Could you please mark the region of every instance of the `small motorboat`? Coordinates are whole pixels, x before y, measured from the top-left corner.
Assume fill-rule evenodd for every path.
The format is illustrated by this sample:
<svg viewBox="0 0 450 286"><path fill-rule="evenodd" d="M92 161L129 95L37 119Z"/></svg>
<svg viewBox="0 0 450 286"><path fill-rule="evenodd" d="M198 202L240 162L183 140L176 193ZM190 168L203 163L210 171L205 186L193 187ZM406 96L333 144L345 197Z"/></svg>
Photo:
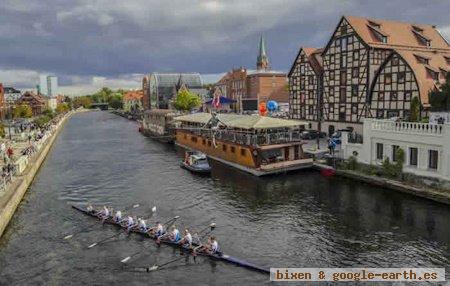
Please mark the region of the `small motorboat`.
<svg viewBox="0 0 450 286"><path fill-rule="evenodd" d="M202 174L208 174L211 172L211 168L208 162L207 157L204 153L199 152L195 151L186 151L185 156L185 158L183 162L181 162L180 166L192 172L194 172Z"/></svg>

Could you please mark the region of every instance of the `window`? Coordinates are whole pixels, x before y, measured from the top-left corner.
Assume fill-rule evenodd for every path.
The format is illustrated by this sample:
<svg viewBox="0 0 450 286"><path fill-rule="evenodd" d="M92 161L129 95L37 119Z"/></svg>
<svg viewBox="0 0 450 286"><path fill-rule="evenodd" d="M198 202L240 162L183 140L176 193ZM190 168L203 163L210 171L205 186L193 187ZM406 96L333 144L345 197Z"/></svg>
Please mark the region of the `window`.
<svg viewBox="0 0 450 286"><path fill-rule="evenodd" d="M386 73L384 77L384 83L387 84L391 84L392 80L392 74L390 73Z"/></svg>
<svg viewBox="0 0 450 286"><path fill-rule="evenodd" d="M334 80L335 79L335 75L334 71L330 71L329 74L329 78L330 80Z"/></svg>
<svg viewBox="0 0 450 286"><path fill-rule="evenodd" d="M330 87L329 90L329 96L332 97L334 96L334 91L335 93L334 87Z"/></svg>
<svg viewBox="0 0 450 286"><path fill-rule="evenodd" d="M303 73L305 72L305 68L304 65L300 65L300 72Z"/></svg>
<svg viewBox="0 0 450 286"><path fill-rule="evenodd" d="M192 135L191 140L192 142L196 143L197 141L197 137L193 136Z"/></svg>
<svg viewBox="0 0 450 286"><path fill-rule="evenodd" d="M387 117L390 118L400 117L399 116L399 111L395 110L389 110L387 113Z"/></svg>
<svg viewBox="0 0 450 286"><path fill-rule="evenodd" d="M227 145L225 144L222 145L222 149L225 153L227 150Z"/></svg>
<svg viewBox="0 0 450 286"><path fill-rule="evenodd" d="M391 91L390 94L390 100L393 101L394 101L398 100L398 96L396 91Z"/></svg>
<svg viewBox="0 0 450 286"><path fill-rule="evenodd" d="M342 38L341 41L341 51L346 51L347 49L347 38Z"/></svg>
<svg viewBox="0 0 450 286"><path fill-rule="evenodd" d="M339 112L339 121L345 121L346 119L346 113L344 112Z"/></svg>
<svg viewBox="0 0 450 286"><path fill-rule="evenodd" d="M202 139L202 144L205 145L206 145L206 139Z"/></svg>
<svg viewBox="0 0 450 286"><path fill-rule="evenodd" d="M404 100L406 101L410 101L411 99L411 91L405 91L405 96Z"/></svg>
<svg viewBox="0 0 450 286"><path fill-rule="evenodd" d="M340 72L340 85L346 85L347 79L347 75L346 70L344 70Z"/></svg>
<svg viewBox="0 0 450 286"><path fill-rule="evenodd" d="M346 89L345 87L341 87L340 90L339 99L340 103L346 103Z"/></svg>
<svg viewBox="0 0 450 286"><path fill-rule="evenodd" d="M352 88L351 90L352 96L356 96L357 98L358 94L358 85L354 84L353 86L352 84Z"/></svg>
<svg viewBox="0 0 450 286"><path fill-rule="evenodd" d="M399 148L399 146L397 145L392 145L392 160L393 162L397 162L398 158L397 157L397 152Z"/></svg>
<svg viewBox="0 0 450 286"><path fill-rule="evenodd" d="M341 55L340 60L340 66L341 68L345 68L347 65L347 56L345 53Z"/></svg>
<svg viewBox="0 0 450 286"><path fill-rule="evenodd" d="M246 149L240 149L241 156L246 156Z"/></svg>
<svg viewBox="0 0 450 286"><path fill-rule="evenodd" d="M376 143L376 159L379 160L383 160L383 144L381 143Z"/></svg>
<svg viewBox="0 0 450 286"><path fill-rule="evenodd" d="M398 83L402 84L403 83L405 82L405 72L399 72L397 76L397 79Z"/></svg>
<svg viewBox="0 0 450 286"><path fill-rule="evenodd" d="M314 85L314 78L311 74L308 78L308 83L312 85L313 83Z"/></svg>
<svg viewBox="0 0 450 286"><path fill-rule="evenodd" d="M185 134L183 135L184 139L187 139L187 134Z"/></svg>
<svg viewBox="0 0 450 286"><path fill-rule="evenodd" d="M335 44L336 47L339 47L341 44L341 39L336 39Z"/></svg>
<svg viewBox="0 0 450 286"><path fill-rule="evenodd" d="M436 170L438 166L438 151L436 150L429 150L429 162L428 166L431 170L432 169Z"/></svg>
<svg viewBox="0 0 450 286"><path fill-rule="evenodd" d="M235 153L235 148L236 147L232 146L230 148L231 153Z"/></svg>
<svg viewBox="0 0 450 286"><path fill-rule="evenodd" d="M308 93L308 98L312 100L313 98L314 100L314 91L312 90L311 89Z"/></svg>
<svg viewBox="0 0 450 286"><path fill-rule="evenodd" d="M377 110L377 115L376 113L377 119L380 119L384 118L384 110Z"/></svg>
<svg viewBox="0 0 450 286"><path fill-rule="evenodd" d="M314 106L310 105L309 108L309 114L312 115L314 114Z"/></svg>
<svg viewBox="0 0 450 286"><path fill-rule="evenodd" d="M395 56L394 56L391 61L392 66L397 66L399 63L399 58Z"/></svg>
<svg viewBox="0 0 450 286"><path fill-rule="evenodd" d="M211 147L212 143L211 145L211 141L208 140L208 146Z"/></svg>
<svg viewBox="0 0 450 286"><path fill-rule="evenodd" d="M359 50L354 50L353 53L353 60L359 60Z"/></svg>
<svg viewBox="0 0 450 286"><path fill-rule="evenodd" d="M353 105L352 103L351 110L352 114L357 114L358 112L358 104L354 103Z"/></svg>
<svg viewBox="0 0 450 286"><path fill-rule="evenodd" d="M352 77L354 78L358 78L359 76L359 67L353 67L352 70Z"/></svg>
<svg viewBox="0 0 450 286"><path fill-rule="evenodd" d="M340 30L341 34L347 34L347 27L345 24L341 26Z"/></svg>
<svg viewBox="0 0 450 286"><path fill-rule="evenodd" d="M412 166L417 166L418 164L418 149L416 148L411 147L410 149L409 147L409 165Z"/></svg>

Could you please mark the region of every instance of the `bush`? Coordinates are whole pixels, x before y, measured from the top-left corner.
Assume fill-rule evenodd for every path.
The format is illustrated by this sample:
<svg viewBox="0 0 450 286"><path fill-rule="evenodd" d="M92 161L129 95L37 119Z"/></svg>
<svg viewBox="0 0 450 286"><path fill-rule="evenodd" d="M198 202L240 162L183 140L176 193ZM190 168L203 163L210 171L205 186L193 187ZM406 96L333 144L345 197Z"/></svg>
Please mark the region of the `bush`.
<svg viewBox="0 0 450 286"><path fill-rule="evenodd" d="M4 124L0 122L0 138L4 138L6 135L5 129L5 125Z"/></svg>
<svg viewBox="0 0 450 286"><path fill-rule="evenodd" d="M390 162L389 158L385 158L385 159L382 164L383 171L383 175L390 178L399 178L402 174L404 161L405 159L405 154L403 150L404 149L398 148L396 152L396 162L392 163Z"/></svg>

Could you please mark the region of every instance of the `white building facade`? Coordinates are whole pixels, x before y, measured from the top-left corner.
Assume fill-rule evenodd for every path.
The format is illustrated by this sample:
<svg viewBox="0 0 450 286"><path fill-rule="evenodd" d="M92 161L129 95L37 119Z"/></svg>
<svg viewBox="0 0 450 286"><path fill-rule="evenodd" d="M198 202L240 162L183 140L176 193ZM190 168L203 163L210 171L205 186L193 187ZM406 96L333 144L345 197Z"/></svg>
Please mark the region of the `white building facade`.
<svg viewBox="0 0 450 286"><path fill-rule="evenodd" d="M373 165L381 165L383 160L388 157L391 162L396 161L395 155L397 148L403 149L405 156L405 161L403 171L407 173L411 173L418 176L450 181L450 124L435 124L408 122L397 122L389 120L364 119L363 128L363 144L349 143L345 133L342 137L342 157L347 160L351 155L356 156L358 162Z"/></svg>
<svg viewBox="0 0 450 286"><path fill-rule="evenodd" d="M58 94L58 79L56 76L40 75L39 80L39 93L42 95L52 97L56 97Z"/></svg>

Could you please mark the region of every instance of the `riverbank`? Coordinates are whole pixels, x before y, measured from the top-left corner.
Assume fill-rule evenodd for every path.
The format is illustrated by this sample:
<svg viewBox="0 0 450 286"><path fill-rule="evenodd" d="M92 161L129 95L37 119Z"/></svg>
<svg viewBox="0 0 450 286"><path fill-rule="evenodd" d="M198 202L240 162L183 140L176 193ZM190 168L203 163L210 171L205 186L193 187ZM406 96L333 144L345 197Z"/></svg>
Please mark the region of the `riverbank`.
<svg viewBox="0 0 450 286"><path fill-rule="evenodd" d="M45 159L55 139L69 117L70 118L76 111L74 112L70 112L63 117L59 122L51 127L42 138L40 142L36 142L34 145L37 150L35 154L30 157L22 156L16 161L19 170L17 176L12 176L10 184L6 185L0 193L0 238L14 214L24 195L28 189L39 169L42 163Z"/></svg>
<svg viewBox="0 0 450 286"><path fill-rule="evenodd" d="M434 189L410 185L400 181L386 178L380 177L364 174L360 172L349 170L336 169L332 168L337 176L339 176L369 184L413 195L449 205L450 205L450 192L445 190L438 190ZM322 164L315 163L314 166L317 169L321 170L325 169L329 169L332 167Z"/></svg>

